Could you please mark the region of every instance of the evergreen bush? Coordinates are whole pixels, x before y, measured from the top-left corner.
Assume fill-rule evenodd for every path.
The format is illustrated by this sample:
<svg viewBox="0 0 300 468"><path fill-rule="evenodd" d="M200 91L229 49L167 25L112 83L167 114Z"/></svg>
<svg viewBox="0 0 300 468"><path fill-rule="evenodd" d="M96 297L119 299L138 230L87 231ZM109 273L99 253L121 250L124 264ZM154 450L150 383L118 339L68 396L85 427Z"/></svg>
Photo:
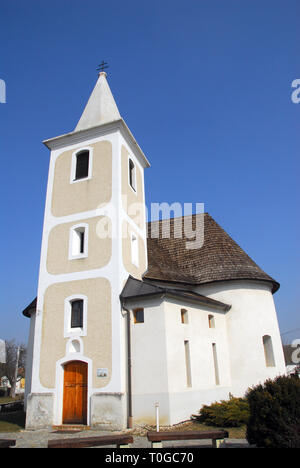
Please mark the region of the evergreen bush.
<svg viewBox="0 0 300 468"><path fill-rule="evenodd" d="M249 420L247 426L247 439L250 444L255 444L259 447L280 448L300 448L300 379L281 376L273 380L268 380L262 385L258 385L248 391L246 396L249 402L250 414Z"/></svg>
<svg viewBox="0 0 300 468"><path fill-rule="evenodd" d="M204 405L199 412L199 415L194 416L195 419L200 422L210 426L225 427L239 427L244 425L247 423L249 416L249 406L247 400L244 398L238 398L232 397L228 400L223 400L220 402L216 402L210 405Z"/></svg>

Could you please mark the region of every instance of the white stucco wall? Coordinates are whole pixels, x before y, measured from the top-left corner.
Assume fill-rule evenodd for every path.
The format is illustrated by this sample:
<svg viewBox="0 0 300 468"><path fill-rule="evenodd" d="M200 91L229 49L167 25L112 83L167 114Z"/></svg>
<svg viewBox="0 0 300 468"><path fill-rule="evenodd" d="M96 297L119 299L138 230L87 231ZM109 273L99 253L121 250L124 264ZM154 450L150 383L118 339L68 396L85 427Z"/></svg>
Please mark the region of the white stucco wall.
<svg viewBox="0 0 300 468"><path fill-rule="evenodd" d="M161 419L164 423L168 424L169 412L168 379L167 369L166 336L164 306L161 300L147 301L144 310L144 323L137 323L136 325L132 319L131 324L132 364L133 415L135 423L153 423L155 419L155 403L159 401ZM135 308L134 304L131 309Z"/></svg>
<svg viewBox="0 0 300 468"><path fill-rule="evenodd" d="M144 304L144 316L145 320L143 324L132 324L133 404L133 416L136 423L155 423L155 402L160 404L160 424L174 424L190 418L191 414L198 412L202 405L229 398L230 393L236 396L243 396L249 387L286 372L277 318L272 294L269 285L265 283L241 281L233 281L197 287L197 292L230 305L231 309L226 312L205 306L183 303L174 299L167 299ZM269 335L272 341L275 363L273 367L267 367L262 339L264 335ZM187 386L187 377L184 342L189 341L191 374L191 386ZM212 347L212 343L216 344L219 375L219 383L216 382ZM188 324L181 323L181 308L188 310ZM208 317L209 313L214 316L215 328L209 328Z"/></svg>
<svg viewBox="0 0 300 468"><path fill-rule="evenodd" d="M225 312L195 305L188 305L172 299L161 301L153 301L144 306L144 323L132 324L132 364L133 414L135 423L155 423L155 403L159 402L160 424L173 424L190 418L191 414L198 412L202 405L208 403L228 397L231 389L230 367ZM187 374L184 341L189 341L191 372L191 386L187 386ZM220 383L216 384L212 347L212 342L217 344ZM181 308L186 308L188 315L188 324L181 322ZM213 314L215 319L215 328L209 328L208 319L208 314Z"/></svg>
<svg viewBox="0 0 300 468"><path fill-rule="evenodd" d="M219 310L214 310L207 307L188 304L182 304L170 299L165 302L167 362L168 381L170 396L170 425L190 418L191 414L197 413L201 406L224 398L228 398L231 385L228 343L226 325L226 312ZM184 344L185 340L189 342L191 375L191 385L187 386L187 374ZM216 383L215 370L212 347L212 343L216 343L218 361L219 379L219 384ZM181 323L181 308L186 308L188 315L188 324ZM214 317L215 327L210 329L208 319L211 313Z"/></svg>
<svg viewBox="0 0 300 468"><path fill-rule="evenodd" d="M249 387L286 372L281 340L274 301L270 289L270 285L266 283L246 281L231 281L202 286L197 288L198 292L207 296L231 305L231 309L226 315L226 320L230 361L230 368L232 383L232 393L236 396L242 396ZM264 335L269 335L272 340L275 363L275 367L267 367L266 364L262 339Z"/></svg>

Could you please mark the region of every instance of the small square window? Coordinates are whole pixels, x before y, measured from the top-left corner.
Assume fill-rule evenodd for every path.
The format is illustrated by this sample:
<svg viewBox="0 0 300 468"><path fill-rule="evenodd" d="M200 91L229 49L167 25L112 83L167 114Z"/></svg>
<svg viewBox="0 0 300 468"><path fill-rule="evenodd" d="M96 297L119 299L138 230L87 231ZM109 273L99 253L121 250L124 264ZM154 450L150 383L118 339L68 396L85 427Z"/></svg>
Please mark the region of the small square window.
<svg viewBox="0 0 300 468"><path fill-rule="evenodd" d="M144 323L144 309L140 308L142 309L137 309L133 311L134 321L135 324L140 323Z"/></svg>

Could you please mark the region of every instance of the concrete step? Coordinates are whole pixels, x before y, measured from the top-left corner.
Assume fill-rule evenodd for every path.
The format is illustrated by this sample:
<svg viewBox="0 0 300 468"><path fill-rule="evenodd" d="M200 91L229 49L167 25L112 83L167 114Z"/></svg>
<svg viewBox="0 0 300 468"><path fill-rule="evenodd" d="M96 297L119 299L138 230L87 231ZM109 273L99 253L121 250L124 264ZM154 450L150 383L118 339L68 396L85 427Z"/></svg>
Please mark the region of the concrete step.
<svg viewBox="0 0 300 468"><path fill-rule="evenodd" d="M63 424L65 425L52 426L53 431L60 432L79 432L83 431L90 430L90 426L82 425L75 425Z"/></svg>

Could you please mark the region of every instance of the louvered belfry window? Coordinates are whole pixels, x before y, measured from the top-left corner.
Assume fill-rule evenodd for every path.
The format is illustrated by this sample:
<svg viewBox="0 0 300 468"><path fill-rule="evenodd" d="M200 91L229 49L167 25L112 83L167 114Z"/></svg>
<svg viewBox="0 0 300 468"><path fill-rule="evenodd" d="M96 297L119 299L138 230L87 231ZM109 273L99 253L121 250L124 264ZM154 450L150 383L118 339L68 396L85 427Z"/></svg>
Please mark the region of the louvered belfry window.
<svg viewBox="0 0 300 468"><path fill-rule="evenodd" d="M82 151L76 155L76 165L75 180L86 178L88 177L89 173L89 151Z"/></svg>
<svg viewBox="0 0 300 468"><path fill-rule="evenodd" d="M83 300L73 300L71 304L71 328L82 328L83 326Z"/></svg>

